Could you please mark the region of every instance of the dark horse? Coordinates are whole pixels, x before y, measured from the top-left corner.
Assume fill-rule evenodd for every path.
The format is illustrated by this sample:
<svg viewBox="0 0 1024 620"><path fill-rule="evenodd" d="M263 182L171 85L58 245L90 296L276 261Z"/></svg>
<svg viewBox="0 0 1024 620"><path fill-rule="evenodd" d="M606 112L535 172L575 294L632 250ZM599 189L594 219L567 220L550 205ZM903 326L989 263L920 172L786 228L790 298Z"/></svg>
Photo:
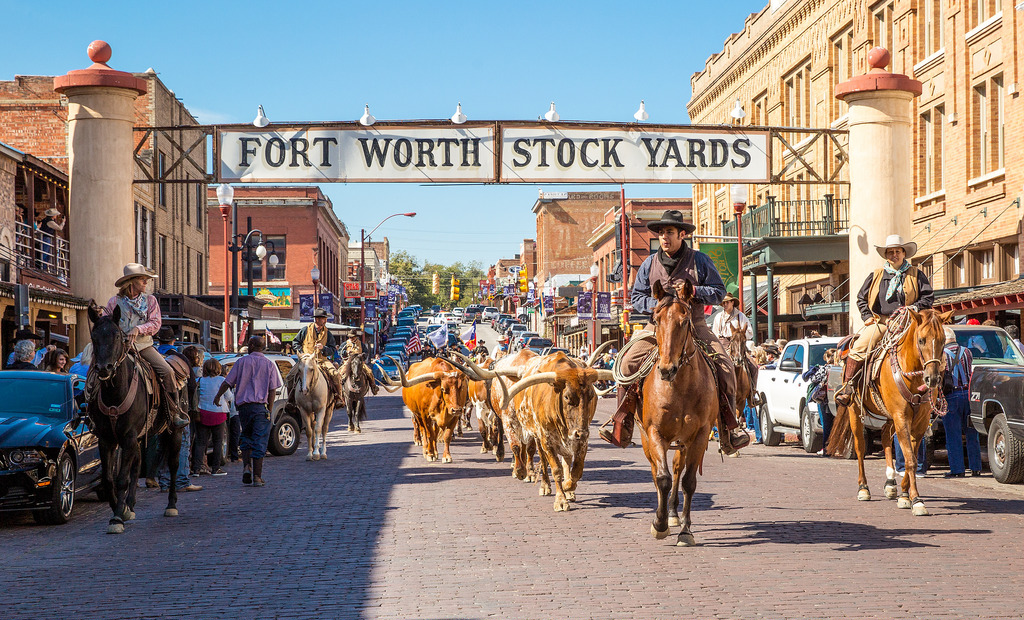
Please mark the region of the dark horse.
<svg viewBox="0 0 1024 620"><path fill-rule="evenodd" d="M165 516L177 516L176 501L176 482L182 436L181 430L168 425L165 405L163 415L157 416L153 406L153 398L146 390L144 373L149 372L132 344L119 327L120 307L115 308L111 316L101 316L95 305L88 310L92 324L93 362L90 373L96 384L89 397L89 412L100 447L104 486L114 516L110 519L107 534L124 533L124 521L133 519L141 460L140 439L158 430L161 447L169 465L171 482ZM160 390L160 384L154 381L154 391Z"/></svg>
<svg viewBox="0 0 1024 620"><path fill-rule="evenodd" d="M365 396L369 389L369 386L363 371L363 354L354 354L349 356L345 362L348 366L348 373L342 389L346 408L348 415L348 428L349 432L361 433L360 421L366 419L365 402Z"/></svg>
<svg viewBox="0 0 1024 620"><path fill-rule="evenodd" d="M657 367L646 378L643 385L642 442L657 490L658 504L651 530L654 537L660 539L669 535L669 525L679 525L678 506L680 482L684 492L682 528L677 538L677 546L694 546L696 542L691 531L691 506L696 487L696 480L709 440L711 429L718 419L719 405L718 389L708 389L716 384L715 372L701 348L694 333L693 320L704 320L703 316L694 317L692 308L693 286L687 282L667 292L657 281L652 288L658 301L651 317L656 326L659 357ZM669 471L668 454L672 440L678 442L678 452Z"/></svg>

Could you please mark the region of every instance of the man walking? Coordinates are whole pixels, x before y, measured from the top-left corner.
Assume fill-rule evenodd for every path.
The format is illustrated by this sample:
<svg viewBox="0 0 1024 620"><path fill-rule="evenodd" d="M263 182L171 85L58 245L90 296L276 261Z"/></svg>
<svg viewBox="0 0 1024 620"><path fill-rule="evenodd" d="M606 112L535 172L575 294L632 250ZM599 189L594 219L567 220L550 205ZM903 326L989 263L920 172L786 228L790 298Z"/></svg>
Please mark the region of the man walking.
<svg viewBox="0 0 1024 620"><path fill-rule="evenodd" d="M242 479L243 484L261 487L266 483L262 477L263 463L270 431L270 408L274 401L277 389L281 387L281 380L274 364L263 353L265 346L263 337L255 336L248 339L248 354L238 359L232 367L214 399L214 404L220 407L220 398L229 389L233 389L241 426L240 446L244 467Z"/></svg>

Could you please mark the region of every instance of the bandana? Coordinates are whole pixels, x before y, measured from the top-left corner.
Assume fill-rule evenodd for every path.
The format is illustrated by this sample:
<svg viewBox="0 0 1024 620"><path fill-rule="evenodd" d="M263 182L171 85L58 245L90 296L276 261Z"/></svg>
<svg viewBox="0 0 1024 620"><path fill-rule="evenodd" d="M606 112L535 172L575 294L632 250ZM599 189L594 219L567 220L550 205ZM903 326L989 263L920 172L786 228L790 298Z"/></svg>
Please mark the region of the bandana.
<svg viewBox="0 0 1024 620"><path fill-rule="evenodd" d="M897 297L897 292L903 292L904 288L904 281L905 275L911 266L909 261L904 261L902 265L899 269L894 269L887 261L884 267L885 272L893 276L890 281L886 295L887 302L895 302Z"/></svg>
<svg viewBox="0 0 1024 620"><path fill-rule="evenodd" d="M143 320L148 320L148 295L144 292L134 299L125 296L124 298L129 307Z"/></svg>
<svg viewBox="0 0 1024 620"><path fill-rule="evenodd" d="M665 269L670 276L674 271L679 262L685 254L689 247L684 242L674 256L669 256L663 249L659 249L657 255L657 259Z"/></svg>

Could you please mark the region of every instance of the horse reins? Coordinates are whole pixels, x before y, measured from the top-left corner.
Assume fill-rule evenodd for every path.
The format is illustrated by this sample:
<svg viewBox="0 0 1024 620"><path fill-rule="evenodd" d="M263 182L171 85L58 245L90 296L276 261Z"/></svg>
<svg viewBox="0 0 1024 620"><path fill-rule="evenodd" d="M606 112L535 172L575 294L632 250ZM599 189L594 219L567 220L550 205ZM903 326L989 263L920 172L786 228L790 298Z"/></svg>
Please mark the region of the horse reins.
<svg viewBox="0 0 1024 620"><path fill-rule="evenodd" d="M98 391L97 396L97 405L101 412L109 417L114 418L124 413L131 407L134 402L138 389L140 370L136 363L135 368L132 372L132 378L127 392L122 402L115 406L110 406L103 402L102 390ZM101 384L104 383L110 385L117 369L127 358L132 347L129 341L119 329L123 350L121 355L113 365L112 370L111 377L105 380L99 377L97 372L97 377Z"/></svg>

